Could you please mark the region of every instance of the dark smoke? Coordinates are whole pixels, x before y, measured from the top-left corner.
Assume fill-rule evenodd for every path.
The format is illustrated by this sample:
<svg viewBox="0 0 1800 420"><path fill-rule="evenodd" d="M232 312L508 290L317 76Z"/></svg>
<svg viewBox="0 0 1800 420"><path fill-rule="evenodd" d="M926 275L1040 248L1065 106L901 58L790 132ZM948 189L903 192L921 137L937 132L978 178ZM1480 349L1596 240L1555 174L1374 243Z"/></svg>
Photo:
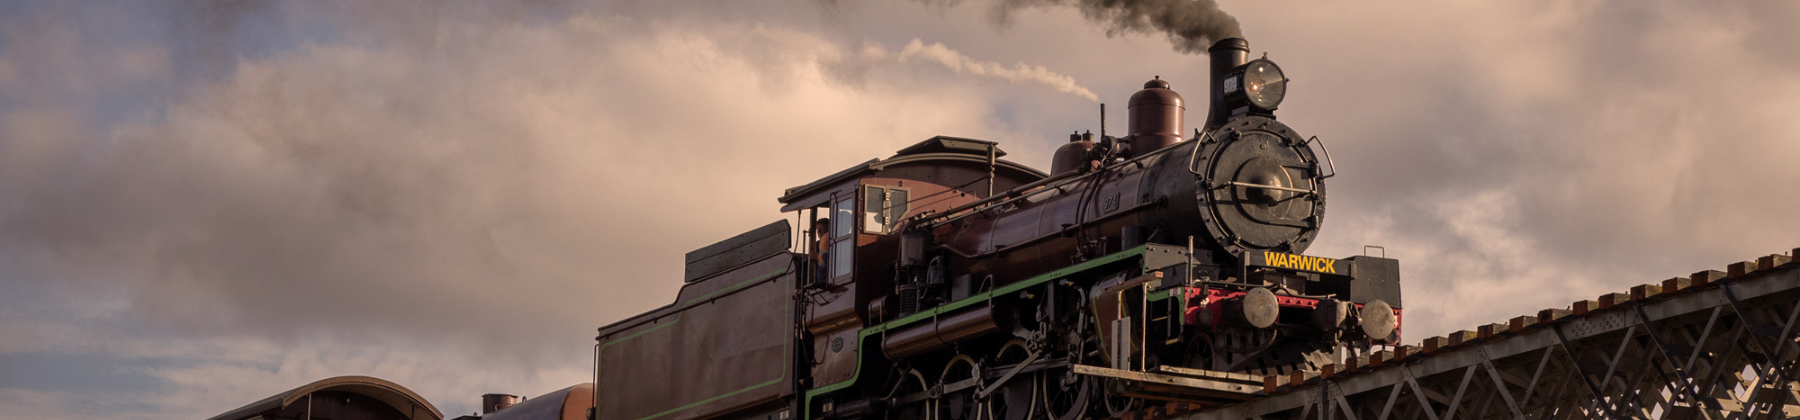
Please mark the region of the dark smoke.
<svg viewBox="0 0 1800 420"><path fill-rule="evenodd" d="M1187 54L1201 54L1217 40L1243 36L1237 19L1222 11L1215 0L1003 0L995 16L1001 22L1007 21L1011 12L1022 8L1072 5L1080 9L1086 18L1107 25L1108 37L1128 33L1160 33L1167 36L1175 50Z"/></svg>

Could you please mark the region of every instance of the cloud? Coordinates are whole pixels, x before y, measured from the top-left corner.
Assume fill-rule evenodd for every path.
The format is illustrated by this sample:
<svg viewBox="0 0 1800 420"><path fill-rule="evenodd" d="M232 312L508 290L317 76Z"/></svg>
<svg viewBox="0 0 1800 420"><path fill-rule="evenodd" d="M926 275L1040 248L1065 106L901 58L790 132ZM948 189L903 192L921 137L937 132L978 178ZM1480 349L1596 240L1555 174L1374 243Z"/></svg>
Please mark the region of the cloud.
<svg viewBox="0 0 1800 420"><path fill-rule="evenodd" d="M1437 5L1407 13L1327 7L1293 11L1291 25L1299 27L1361 22L1355 37L1305 37L1296 33L1250 34L1253 47L1260 44L1297 79L1282 114L1305 120L1291 123L1327 140L1343 176L1333 179L1331 204L1317 253L1357 253L1361 244L1380 244L1401 258L1413 324L1411 340L1461 329L1705 269L1719 269L1729 262L1792 249L1800 221L1778 215L1800 204L1800 198L1754 193L1753 189L1800 183L1800 173L1775 161L1799 153L1800 124L1768 115L1800 111L1794 92L1800 77L1770 62L1753 33L1770 22L1747 18L1738 10L1701 11L1675 3L1541 7ZM1743 85L1706 83L1713 79L1758 81ZM1483 15L1486 19L1444 20L1444 15Z"/></svg>
<svg viewBox="0 0 1800 420"><path fill-rule="evenodd" d="M331 374L371 374L412 387L449 411L484 392L545 393L586 377L593 328L671 301L684 252L774 220L778 192L939 133L1000 140L1016 160L1039 166L1069 129L1096 129L1090 99L1121 101L1153 74L1169 79L1194 103L1203 96L1204 58L1172 54L1161 37L1091 26L1080 7L1026 7L998 30L976 12L992 5L738 3L700 7L681 2L485 3L275 3L223 11L58 3L17 7L0 32L0 320L0 354L88 356L155 378L160 385L123 397L131 406L74 409L91 395L25 388L0 388L0 404L28 413L88 418L123 412L166 418L205 417ZM1794 70L1787 5L1691 6L1670 3L1354 5L1232 4L1254 50L1267 51L1294 79L1281 120L1329 143L1339 172L1315 255L1347 256L1375 243L1402 260L1409 339L1414 340L1793 247L1800 198L1782 192L1800 181L1787 160L1800 154L1800 76Z"/></svg>
<svg viewBox="0 0 1800 420"><path fill-rule="evenodd" d="M963 66L963 72L921 72L911 66L872 67L869 80L851 83L832 72L869 51L785 27L651 21L619 16L579 15L530 24L451 17L433 21L437 39L427 48L404 36L393 42L305 42L230 62L217 78L197 78L135 117L112 120L99 96L77 97L63 92L115 74L72 75L60 89L7 84L10 106L0 110L0 192L10 199L0 210L0 249L9 315L0 351L16 354L71 353L141 368L164 385L139 397L167 417L210 415L327 375L366 374L392 379L451 405L485 392L541 393L583 378L594 327L667 303L678 286L681 253L781 217L773 193L873 156L882 156L940 131L1007 141L1032 134L993 128L990 97L1015 87L987 83L981 76L1073 83L1035 66L1003 67L936 46L898 56ZM32 77L118 60L102 48L56 63L35 62ZM53 38L16 38L3 63L29 62L33 51L69 52ZM299 9L275 13L290 21L326 19ZM132 80L168 78L165 69Z"/></svg>
<svg viewBox="0 0 1800 420"><path fill-rule="evenodd" d="M170 315L169 325L197 330L253 328L299 329L321 323L337 331L385 323L450 327L484 317L475 308L511 305L569 311L592 302L555 289L570 286L595 295L670 292L675 282L585 282L631 261L670 261L654 269L631 268L623 273L673 274L678 256L635 255L637 249L691 247L778 214L707 211L730 203L767 202L769 191L806 182L856 157L885 154L918 138L905 126L964 127L983 135L981 99L953 91L906 92L887 84L851 89L828 78L821 66L844 59L845 49L802 34L750 26L707 31L609 18L580 18L536 28L452 27L466 62L380 49L312 44L272 59L241 62L228 79L195 88L190 98L169 104L163 121L119 127L107 142L55 141L29 151L15 143L7 155L65 164L13 167L8 188L27 204L4 215L8 246L44 249L47 275L83 278L58 269L83 266L123 267L145 286L132 309ZM20 118L6 127L16 138L39 139L57 131L45 118ZM893 113L890 106L962 97L955 105ZM813 158L795 162L790 147L811 148ZM763 51L738 52L733 42L760 44ZM661 217L670 209L685 209L686 220ZM217 307L196 310L193 301L218 302ZM764 61L758 54L782 54L782 61ZM768 172L772 164L803 169ZM421 308L397 314L390 307ZM872 95L888 99L858 104Z"/></svg>

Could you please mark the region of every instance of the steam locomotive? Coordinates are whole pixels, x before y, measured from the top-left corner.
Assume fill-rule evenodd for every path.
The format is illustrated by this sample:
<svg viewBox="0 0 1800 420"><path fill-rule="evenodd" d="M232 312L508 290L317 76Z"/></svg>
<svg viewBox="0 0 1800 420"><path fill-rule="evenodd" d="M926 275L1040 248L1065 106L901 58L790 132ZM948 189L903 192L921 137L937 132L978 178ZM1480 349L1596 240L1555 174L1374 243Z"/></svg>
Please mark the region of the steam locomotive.
<svg viewBox="0 0 1800 420"><path fill-rule="evenodd" d="M687 254L684 284L674 304L600 328L595 349L595 406L589 418L606 420L815 419L1023 420L1117 417L1148 402L1225 403L1259 391L1243 385L1248 379L1310 369L1400 338L1401 305L1397 260L1370 256L1337 259L1303 255L1322 225L1328 179L1336 172L1318 138L1304 137L1274 117L1288 83L1280 68L1266 58L1250 60L1247 41L1231 38L1211 46L1211 104L1205 127L1183 138L1183 99L1162 80L1151 80L1129 100L1129 133L1122 137L1078 133L1055 152L1049 174L1006 160L995 142L939 136L786 191L779 200L801 230L782 220Z"/></svg>

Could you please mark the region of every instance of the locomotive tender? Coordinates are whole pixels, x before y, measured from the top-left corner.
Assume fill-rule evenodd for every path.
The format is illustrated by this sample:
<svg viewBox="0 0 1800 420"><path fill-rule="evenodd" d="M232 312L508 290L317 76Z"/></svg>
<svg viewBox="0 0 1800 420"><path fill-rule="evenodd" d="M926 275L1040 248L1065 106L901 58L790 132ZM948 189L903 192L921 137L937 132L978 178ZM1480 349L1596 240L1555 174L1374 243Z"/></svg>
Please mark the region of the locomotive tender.
<svg viewBox="0 0 1800 420"><path fill-rule="evenodd" d="M595 351L595 406L589 417L603 420L814 419L1024 420L1116 417L1151 400L1214 404L1248 396L1248 379L1316 368L1348 353L1399 340L1400 302L1397 260L1366 256L1335 259L1302 255L1322 225L1330 158L1316 138L1305 138L1274 117L1288 81L1268 59L1248 60L1248 43L1233 37L1211 47L1212 92L1206 127L1183 139L1183 98L1158 79L1130 98L1128 136L1078 134L1055 152L1050 174L998 158L1005 155L994 142L939 136L786 191L779 201L803 231L780 221L687 254L685 284L674 304L600 328Z"/></svg>

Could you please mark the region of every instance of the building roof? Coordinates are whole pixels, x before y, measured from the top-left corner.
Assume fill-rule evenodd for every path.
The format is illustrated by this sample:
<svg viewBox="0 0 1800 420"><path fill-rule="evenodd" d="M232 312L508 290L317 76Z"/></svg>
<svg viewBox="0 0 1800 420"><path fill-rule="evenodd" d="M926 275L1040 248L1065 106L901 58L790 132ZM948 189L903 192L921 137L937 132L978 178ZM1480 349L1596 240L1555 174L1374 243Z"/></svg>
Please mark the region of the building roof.
<svg viewBox="0 0 1800 420"><path fill-rule="evenodd" d="M422 397L410 390L393 382L367 376L338 376L317 381L280 393L214 417L208 420L247 420L280 410L302 400L307 396L316 392L329 391L351 392L369 397L387 404L411 420L442 420L443 414Z"/></svg>

